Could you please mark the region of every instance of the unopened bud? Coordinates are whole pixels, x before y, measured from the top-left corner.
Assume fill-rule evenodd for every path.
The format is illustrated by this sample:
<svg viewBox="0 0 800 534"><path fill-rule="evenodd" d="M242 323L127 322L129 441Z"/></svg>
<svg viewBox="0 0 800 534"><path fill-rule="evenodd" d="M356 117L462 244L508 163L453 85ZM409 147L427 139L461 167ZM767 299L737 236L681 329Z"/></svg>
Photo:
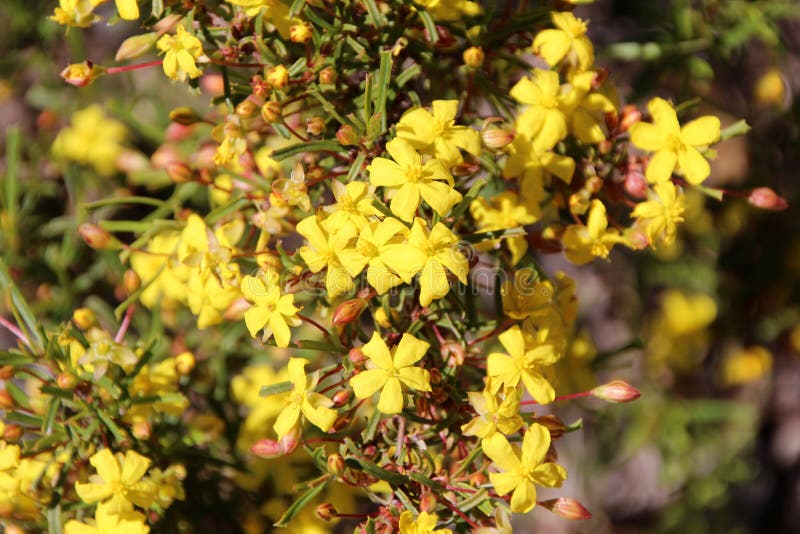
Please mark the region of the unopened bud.
<svg viewBox="0 0 800 534"><path fill-rule="evenodd" d="M282 120L281 107L278 102L271 101L264 104L261 109L261 115L265 122L269 123L273 123L278 122Z"/></svg>
<svg viewBox="0 0 800 534"><path fill-rule="evenodd" d="M10 365L4 365L0 367L0 380L7 380L14 376L14 366Z"/></svg>
<svg viewBox="0 0 800 534"><path fill-rule="evenodd" d="M121 243L108 232L95 224L85 223L78 226L78 231L81 236L87 245L96 250L110 250L119 248Z"/></svg>
<svg viewBox="0 0 800 534"><path fill-rule="evenodd" d="M625 175L624 186L625 191L632 197L638 199L645 199L647 196L648 189L645 177L640 170L631 170Z"/></svg>
<svg viewBox="0 0 800 534"><path fill-rule="evenodd" d="M470 176L476 173L481 170L480 165L474 163L466 162L462 162L452 167L452 174L457 177L463 177Z"/></svg>
<svg viewBox="0 0 800 534"><path fill-rule="evenodd" d="M304 43L311 39L312 35L312 29L310 24L306 22L300 22L302 23L295 24L290 27L290 41L297 43Z"/></svg>
<svg viewBox="0 0 800 534"><path fill-rule="evenodd" d="M342 406L348 402L349 402L352 397L352 391L348 389L344 389L339 391L333 395L332 399L334 407L338 407Z"/></svg>
<svg viewBox="0 0 800 534"><path fill-rule="evenodd" d="M751 191L747 198L749 204L762 209L774 211L780 211L784 210L789 206L785 199L776 194L771 188L765 187L760 187Z"/></svg>
<svg viewBox="0 0 800 534"><path fill-rule="evenodd" d="M539 503L542 507L566 519L575 520L586 520L592 518L591 514L581 503L574 499L566 497L563 497L546 501Z"/></svg>
<svg viewBox="0 0 800 534"><path fill-rule="evenodd" d="M330 521L334 519L338 516L338 513L334 506L330 503L324 503L317 506L315 513L321 519L325 521Z"/></svg>
<svg viewBox="0 0 800 534"><path fill-rule="evenodd" d="M429 491L425 491L420 499L419 504L419 508L420 512L433 513L435 510L437 503L436 497L433 493Z"/></svg>
<svg viewBox="0 0 800 534"><path fill-rule="evenodd" d="M485 56L484 52L481 47L473 46L466 49L463 54L463 58L464 64L472 68L480 68L484 62Z"/></svg>
<svg viewBox="0 0 800 534"><path fill-rule="evenodd" d="M346 301L340 304L335 311L332 318L332 324L335 326L339 326L351 323L357 319L365 308L367 304L366 300L357 298Z"/></svg>
<svg viewBox="0 0 800 534"><path fill-rule="evenodd" d="M77 87L85 87L92 83L96 78L105 73L105 69L99 67L87 60L82 63L70 64L61 71L60 75L65 82Z"/></svg>
<svg viewBox="0 0 800 534"><path fill-rule="evenodd" d="M56 383L58 387L66 390L70 390L74 388L77 384L77 379L72 375L68 373L60 373L56 378Z"/></svg>
<svg viewBox="0 0 800 534"><path fill-rule="evenodd" d="M317 135L321 134L324 130L325 126L325 120L318 116L307 118L306 123L306 132L312 135Z"/></svg>
<svg viewBox="0 0 800 534"><path fill-rule="evenodd" d="M123 276L123 286L125 290L127 295L130 295L137 291L141 285L141 280L135 271L127 269Z"/></svg>
<svg viewBox="0 0 800 534"><path fill-rule="evenodd" d="M469 481L470 485L474 487L478 487L486 482L486 477L483 472L478 471L469 476Z"/></svg>
<svg viewBox="0 0 800 534"><path fill-rule="evenodd" d="M4 409L8 409L14 407L14 401L11 395L5 390L0 390L0 408Z"/></svg>
<svg viewBox="0 0 800 534"><path fill-rule="evenodd" d="M356 145L358 142L358 138L357 134L352 126L348 125L342 125L336 133L336 137L339 143L345 146Z"/></svg>
<svg viewBox="0 0 800 534"><path fill-rule="evenodd" d="M463 364L466 356L464 347L461 343L454 341L448 341L443 343L440 350L442 358L448 366L459 366Z"/></svg>
<svg viewBox="0 0 800 534"><path fill-rule="evenodd" d="M345 469L345 463L343 457L338 453L333 453L328 456L326 464L327 466L327 471L331 474L335 476L340 476L344 473Z"/></svg>
<svg viewBox="0 0 800 534"><path fill-rule="evenodd" d="M287 456L295 450L299 444L301 435L301 429L299 425L297 425L278 441L283 454Z"/></svg>
<svg viewBox="0 0 800 534"><path fill-rule="evenodd" d="M556 416L552 414L548 414L536 419L537 423L545 427L549 430L552 439L556 439L564 435L567 426Z"/></svg>
<svg viewBox="0 0 800 534"><path fill-rule="evenodd" d="M186 126L188 126L203 121L202 117L194 110L189 107L184 106L173 109L169 114L169 119L173 122Z"/></svg>
<svg viewBox="0 0 800 534"><path fill-rule="evenodd" d="M611 382L597 387L592 390L592 395L608 402L619 403L631 402L639 398L641 394L638 390L622 380L615 380Z"/></svg>
<svg viewBox="0 0 800 534"><path fill-rule="evenodd" d="M5 527L5 534L26 534L26 531L21 527L17 525L13 524L7 524ZM4 514L0 510L0 516L4 516L11 515L11 510L8 514Z"/></svg>
<svg viewBox="0 0 800 534"><path fill-rule="evenodd" d="M180 162L172 162L167 165L165 170L168 176L174 183L178 184L187 183L193 181L194 175L193 171L186 163Z"/></svg>
<svg viewBox="0 0 800 534"><path fill-rule="evenodd" d="M283 452L280 444L277 440L265 439L260 440L251 446L251 452L257 456L264 458L277 458L283 455Z"/></svg>
<svg viewBox="0 0 800 534"><path fill-rule="evenodd" d="M127 38L120 46L115 57L116 62L137 58L145 54L154 47L158 38L158 33L153 32L134 36Z"/></svg>
<svg viewBox="0 0 800 534"><path fill-rule="evenodd" d="M87 308L79 308L74 310L72 318L73 322L78 328L82 330L86 330L95 324L96 320L96 317L93 311Z"/></svg>
<svg viewBox="0 0 800 534"><path fill-rule="evenodd" d="M321 70L318 75L320 84L331 84L336 82L338 75L334 69L334 68L329 66Z"/></svg>
<svg viewBox="0 0 800 534"><path fill-rule="evenodd" d="M249 99L245 99L237 105L235 111L237 116L244 119L250 118L255 116L259 111L259 107L256 103Z"/></svg>
<svg viewBox="0 0 800 534"><path fill-rule="evenodd" d="M289 78L289 71L282 65L278 65L268 69L266 76L266 81L274 88L281 89L287 85Z"/></svg>
<svg viewBox="0 0 800 534"><path fill-rule="evenodd" d="M498 128L492 128L488 129L485 129L482 133L483 144L487 147L493 149L500 149L510 144L515 139L515 134L510 130Z"/></svg>
<svg viewBox="0 0 800 534"><path fill-rule="evenodd" d="M175 362L176 370L182 375L186 375L190 373L193 369L196 361L192 352L185 351L175 356Z"/></svg>
<svg viewBox="0 0 800 534"><path fill-rule="evenodd" d="M627 105L620 111L619 124L619 130L622 132L629 130L632 125L641 121L642 115L641 111L635 105Z"/></svg>
<svg viewBox="0 0 800 534"><path fill-rule="evenodd" d="M11 425L6 425L2 435L3 439L9 442L14 443L18 441L23 435L23 430L21 426L14 424L9 424Z"/></svg>
<svg viewBox="0 0 800 534"><path fill-rule="evenodd" d="M149 422L145 421L136 421L132 426L131 430L134 437L141 440L146 440L151 436L152 432L152 428Z"/></svg>

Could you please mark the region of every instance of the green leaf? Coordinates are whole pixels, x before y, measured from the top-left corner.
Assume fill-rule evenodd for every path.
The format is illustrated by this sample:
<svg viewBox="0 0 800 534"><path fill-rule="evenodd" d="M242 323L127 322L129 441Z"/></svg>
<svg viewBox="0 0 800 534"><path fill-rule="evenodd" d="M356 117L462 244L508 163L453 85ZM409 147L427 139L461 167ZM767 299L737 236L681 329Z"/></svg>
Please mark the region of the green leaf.
<svg viewBox="0 0 800 534"><path fill-rule="evenodd" d="M33 363L35 361L33 357L20 353L2 350L0 350L0 365L21 366L27 364Z"/></svg>
<svg viewBox="0 0 800 534"><path fill-rule="evenodd" d="M294 0L290 7L289 16L292 17L299 13L302 10L306 3L306 0Z"/></svg>
<svg viewBox="0 0 800 534"><path fill-rule="evenodd" d="M453 217L457 221L468 208L472 202L476 199L482 187L486 185L487 180L481 178L474 183L470 188L460 204L455 208L449 217Z"/></svg>
<svg viewBox="0 0 800 534"><path fill-rule="evenodd" d="M278 521L273 525L277 527L286 527L293 518L310 502L326 488L329 479L324 482L310 489L294 502Z"/></svg>
<svg viewBox="0 0 800 534"><path fill-rule="evenodd" d="M435 22L429 12L425 10L419 10L418 12L424 26L429 36L430 42L434 44L438 41L438 33Z"/></svg>
<svg viewBox="0 0 800 534"><path fill-rule="evenodd" d="M33 427L41 427L43 423L42 417L24 413L17 411L13 411L11 412L7 412L5 418L7 422L14 422L19 423L22 425Z"/></svg>
<svg viewBox="0 0 800 534"><path fill-rule="evenodd" d="M32 349L37 353L44 352L44 344L42 335L39 329L38 322L22 295L14 284L4 261L0 258L0 290L5 294L10 296L11 306L12 310L18 323L26 332L28 340L32 345Z"/></svg>
<svg viewBox="0 0 800 534"><path fill-rule="evenodd" d="M340 115L334 106L321 94L317 90L313 90L308 93L311 96L322 104L323 108L341 124L344 125L348 125L360 131L359 125L353 121ZM333 150L341 151L341 146L337 144L336 149L330 149ZM327 141L329 143L333 143L333 141ZM281 152L279 150L274 153ZM326 141L317 141L320 142L326 142ZM275 158L274 154L272 157Z"/></svg>
<svg viewBox="0 0 800 534"><path fill-rule="evenodd" d="M58 410L62 402L58 398L54 398L50 400L47 412L45 418L43 422L42 429L43 434L48 436L52 433L53 427Z"/></svg>
<svg viewBox="0 0 800 534"><path fill-rule="evenodd" d="M160 18L163 13L164 9L163 0L152 0L152 5L151 12L153 17Z"/></svg>
<svg viewBox="0 0 800 534"><path fill-rule="evenodd" d="M292 382L286 381L270 385L261 387L259 392L259 396L264 397L286 392L290 391L292 388Z"/></svg>
<svg viewBox="0 0 800 534"><path fill-rule="evenodd" d="M112 420L110 416L103 411L96 408L93 409L98 417L109 430L117 441L120 442L126 440L126 437L122 429Z"/></svg>
<svg viewBox="0 0 800 534"><path fill-rule="evenodd" d="M461 237L466 241L473 243L477 243L512 237L524 236L528 234L524 229L519 227L517 228L512 228L503 230L483 232L471 234Z"/></svg>
<svg viewBox="0 0 800 534"><path fill-rule="evenodd" d="M15 382L11 381L5 381L5 388L17 405L21 407L26 409L30 409L29 397Z"/></svg>
<svg viewBox="0 0 800 534"><path fill-rule="evenodd" d="M323 141L303 142L276 150L271 156L275 160L280 161L292 156L305 152L326 151L330 151L337 152L341 151L342 147L338 142L334 141Z"/></svg>
<svg viewBox="0 0 800 534"><path fill-rule="evenodd" d="M372 24L377 28L385 26L386 21L376 4L374 0L363 0L371 19Z"/></svg>
<svg viewBox="0 0 800 534"><path fill-rule="evenodd" d="M47 509L46 515L48 528L48 534L62 534L62 530L61 507L60 503L52 507Z"/></svg>
<svg viewBox="0 0 800 534"><path fill-rule="evenodd" d="M20 130L15 126L9 126L6 131L7 152L6 161L6 169L3 175L4 195L4 199L3 206L11 226L8 230L13 230L16 217L18 190L19 184L18 173L20 154Z"/></svg>
<svg viewBox="0 0 800 534"><path fill-rule="evenodd" d="M393 62L391 50L382 50L380 53L380 62L377 80L377 91L375 97L375 114L380 115L381 127L381 133L385 132L387 128L386 108L387 98Z"/></svg>
<svg viewBox="0 0 800 534"><path fill-rule="evenodd" d="M744 135L749 132L751 128L744 119L742 119L724 128L721 132L720 141L726 140L735 136Z"/></svg>
<svg viewBox="0 0 800 534"><path fill-rule="evenodd" d="M368 461L356 458L346 458L346 463L351 466L357 469L359 468L368 474L374 477L385 481L390 484L393 488L405 485L411 482L410 478L406 476L396 472L386 470Z"/></svg>
<svg viewBox="0 0 800 534"><path fill-rule="evenodd" d="M160 207L166 203L162 200L150 197L134 196L128 196L126 197L115 197L103 199L92 202L80 204L79 208L90 210L111 205L126 204L140 204Z"/></svg>

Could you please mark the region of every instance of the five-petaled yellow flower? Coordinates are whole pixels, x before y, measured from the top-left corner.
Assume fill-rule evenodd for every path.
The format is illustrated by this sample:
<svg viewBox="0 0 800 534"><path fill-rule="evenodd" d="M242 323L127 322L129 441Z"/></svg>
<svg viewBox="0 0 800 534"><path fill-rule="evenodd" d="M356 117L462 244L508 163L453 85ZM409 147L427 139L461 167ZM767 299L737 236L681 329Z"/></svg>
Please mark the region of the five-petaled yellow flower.
<svg viewBox="0 0 800 534"><path fill-rule="evenodd" d="M91 464L96 469L99 480L87 483L75 483L75 489L78 495L84 502L91 503L99 501L110 502L113 509L124 509L133 504L148 509L156 497L158 487L148 480L142 480L151 464L149 459L131 450L126 451L124 458L115 456L109 449L102 449L93 455L89 460Z"/></svg>
<svg viewBox="0 0 800 534"><path fill-rule="evenodd" d="M197 78L203 73L197 66L195 62L203 53L202 45L199 39L186 31L183 25L179 23L176 36L163 35L157 43L157 47L166 54L163 61L163 70L168 77L174 80L184 81L187 75L191 78Z"/></svg>
<svg viewBox="0 0 800 534"><path fill-rule="evenodd" d="M294 306L294 294L281 294L277 281L249 276L245 276L241 283L241 290L246 299L254 304L244 315L246 325L251 335L255 338L260 330L264 329L264 340L273 335L277 346L286 348L291 338L290 326L294 327L299 326L301 322L296 313L301 310Z"/></svg>
<svg viewBox="0 0 800 534"><path fill-rule="evenodd" d="M326 231L320 223L318 216L314 215L299 222L296 228L298 233L307 239L308 244L301 247L298 252L313 273L317 273L326 267L326 290L331 297L335 297L353 288L353 278L359 274L360 270L350 270L339 260L339 253L347 249L350 240L356 236L358 230L349 222L332 232Z"/></svg>
<svg viewBox="0 0 800 534"><path fill-rule="evenodd" d="M436 525L438 521L437 515L425 512L421 512L415 520L411 511L404 510L399 519L399 534L450 534L452 530L446 529L436 529Z"/></svg>
<svg viewBox="0 0 800 534"><path fill-rule="evenodd" d="M511 511L515 513L528 513L536 504L536 485L551 487L560 487L566 477L566 470L561 466L551 462L542 462L550 446L551 438L548 428L535 422L529 427L524 436L521 450L511 446L507 439L499 434L490 440L484 440L482 444L484 452L502 472L489 472L490 479L498 494L502 496L513 492L510 504Z"/></svg>
<svg viewBox="0 0 800 534"><path fill-rule="evenodd" d="M654 185L656 197L646 201L638 203L631 214L642 225L651 245L660 242L668 246L674 243L677 233L677 225L684 220L683 216L686 206L684 198L680 190L671 182L665 182Z"/></svg>
<svg viewBox="0 0 800 534"><path fill-rule="evenodd" d="M481 141L479 133L475 130L467 126L454 124L458 108L458 100L438 100L432 102L431 111L418 107L412 108L404 113L397 125L397 137L407 140L414 148L424 153L432 155L449 167L459 163L463 160L459 148L477 157L481 152Z"/></svg>
<svg viewBox="0 0 800 534"><path fill-rule="evenodd" d="M652 183L660 183L668 181L675 169L681 171L689 183L697 185L704 181L710 175L710 165L701 152L709 145L719 140L721 132L720 118L709 115L698 118L681 127L675 110L669 102L657 96L647 104L654 123L641 122L634 124L630 130L631 142L641 149L655 153L648 164L646 171L647 180Z"/></svg>
<svg viewBox="0 0 800 534"><path fill-rule="evenodd" d="M508 353L491 353L487 360L487 374L492 380L490 388L493 392L497 392L502 385L509 387L516 387L521 380L530 395L540 404L546 404L552 402L555 397L554 389L544 376L540 373L539 368L554 364L558 359L559 355L551 344L543 344L532 349L526 350L524 336L519 327L515 325L499 336L499 340Z"/></svg>
<svg viewBox="0 0 800 534"><path fill-rule="evenodd" d="M337 412L329 407L334 404L330 399L314 391L320 378L316 372L310 381L305 374L305 366L310 362L304 358L290 358L288 365L289 379L292 385L292 390L286 406L278 416L273 428L280 439L289 434L298 423L301 414L305 416L307 420L325 432L331 429L337 417Z"/></svg>
<svg viewBox="0 0 800 534"><path fill-rule="evenodd" d="M463 434L471 436L476 436L482 439L490 438L499 432L508 435L515 433L524 425L519 413L521 392L516 388L507 387L503 392L502 400L488 388L481 392L468 392L469 402L477 412L477 416L461 427Z"/></svg>
<svg viewBox="0 0 800 534"><path fill-rule="evenodd" d="M450 290L450 284L446 271L453 273L461 283L466 284L469 267L467 259L458 249L458 237L442 223L438 223L429 231L423 219L416 218L412 227L409 239L409 243L423 253L424 262L420 265L411 265L416 260L413 256L408 258L409 265L419 272L420 298L420 304L427 306L435 299L439 299L445 296Z"/></svg>
<svg viewBox="0 0 800 534"><path fill-rule="evenodd" d="M64 527L64 534L148 534L151 530L145 523L145 516L139 512L135 512L131 508L115 509L112 503L100 503L95 512L95 526L90 525L73 520L68 521Z"/></svg>
<svg viewBox="0 0 800 534"><path fill-rule="evenodd" d="M569 12L551 12L551 19L557 29L548 29L540 31L536 36L533 43L533 49L534 53L541 55L550 66L555 66L566 57L568 61L574 63L579 70L585 70L591 67L594 61L594 55L592 43L586 35L587 27L586 23Z"/></svg>
<svg viewBox="0 0 800 534"><path fill-rule="evenodd" d="M607 259L613 246L617 244L627 244L627 240L615 229L608 229L608 221L606 215L606 208L600 200L594 199L591 204L587 225L572 225L568 227L563 236L566 258L579 265L589 263L596 257Z"/></svg>
<svg viewBox="0 0 800 534"><path fill-rule="evenodd" d="M374 332L371 340L362 347L362 351L369 359L369 369L361 372L350 379L350 383L356 397L360 399L368 398L379 390L381 391L377 409L384 414L396 414L402 412L404 401L401 383L417 391L431 391L430 380L430 373L425 369L412 365L417 362L425 355L430 345L426 342L407 333L403 334L400 342L391 352L378 332Z"/></svg>
<svg viewBox="0 0 800 534"><path fill-rule="evenodd" d="M391 210L396 216L405 221L411 222L420 203L420 196L439 216L445 216L455 204L462 200L462 195L453 188L453 177L442 162L437 159L430 159L423 164L421 157L407 140L396 137L385 146L394 161L384 158L375 158L369 167L371 185L387 187L393 194L390 205Z"/></svg>

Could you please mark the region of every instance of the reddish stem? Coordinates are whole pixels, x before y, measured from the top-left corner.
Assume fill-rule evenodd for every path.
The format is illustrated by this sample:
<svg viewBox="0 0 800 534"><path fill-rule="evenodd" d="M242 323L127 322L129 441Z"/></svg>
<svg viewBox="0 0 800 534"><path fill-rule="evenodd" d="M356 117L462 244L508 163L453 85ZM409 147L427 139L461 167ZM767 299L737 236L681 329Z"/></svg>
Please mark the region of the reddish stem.
<svg viewBox="0 0 800 534"><path fill-rule="evenodd" d="M132 315L136 306L130 306L126 311L125 315L118 331L114 339L115 343L120 343L123 339L130 325Z"/></svg>
<svg viewBox="0 0 800 534"><path fill-rule="evenodd" d="M147 68L163 64L163 60L155 60L148 62L142 63L115 67L111 67L106 69L106 74L113 74Z"/></svg>
<svg viewBox="0 0 800 534"><path fill-rule="evenodd" d="M325 334L328 337L330 337L330 333L321 325L309 317L301 314L297 314L297 317L303 321L315 327Z"/></svg>
<svg viewBox="0 0 800 534"><path fill-rule="evenodd" d="M474 529L480 528L479 525L466 516L461 510L456 507L451 503L445 499L441 497L437 496L438 501L446 506L458 515L470 525Z"/></svg>
<svg viewBox="0 0 800 534"><path fill-rule="evenodd" d="M583 392L566 395L558 396L554 399L554 402L567 400L571 400L593 396L593 392L590 390ZM533 405L540 404L536 401L532 400L520 402L520 405Z"/></svg>
<svg viewBox="0 0 800 534"><path fill-rule="evenodd" d="M0 316L0 324L12 333L16 337L25 344L28 348L32 348L31 344L19 328L15 325L8 321L4 318Z"/></svg>

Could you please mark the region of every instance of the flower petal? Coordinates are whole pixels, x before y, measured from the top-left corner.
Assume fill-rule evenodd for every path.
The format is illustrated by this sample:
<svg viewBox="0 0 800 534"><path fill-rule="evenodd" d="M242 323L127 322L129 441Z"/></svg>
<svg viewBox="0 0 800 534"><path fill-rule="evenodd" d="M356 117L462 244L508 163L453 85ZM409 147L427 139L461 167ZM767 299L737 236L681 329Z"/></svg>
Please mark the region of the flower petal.
<svg viewBox="0 0 800 534"><path fill-rule="evenodd" d="M385 414L396 414L402 411L404 403L404 399L399 379L395 377L390 377L386 382L381 392L377 408L381 412Z"/></svg>

